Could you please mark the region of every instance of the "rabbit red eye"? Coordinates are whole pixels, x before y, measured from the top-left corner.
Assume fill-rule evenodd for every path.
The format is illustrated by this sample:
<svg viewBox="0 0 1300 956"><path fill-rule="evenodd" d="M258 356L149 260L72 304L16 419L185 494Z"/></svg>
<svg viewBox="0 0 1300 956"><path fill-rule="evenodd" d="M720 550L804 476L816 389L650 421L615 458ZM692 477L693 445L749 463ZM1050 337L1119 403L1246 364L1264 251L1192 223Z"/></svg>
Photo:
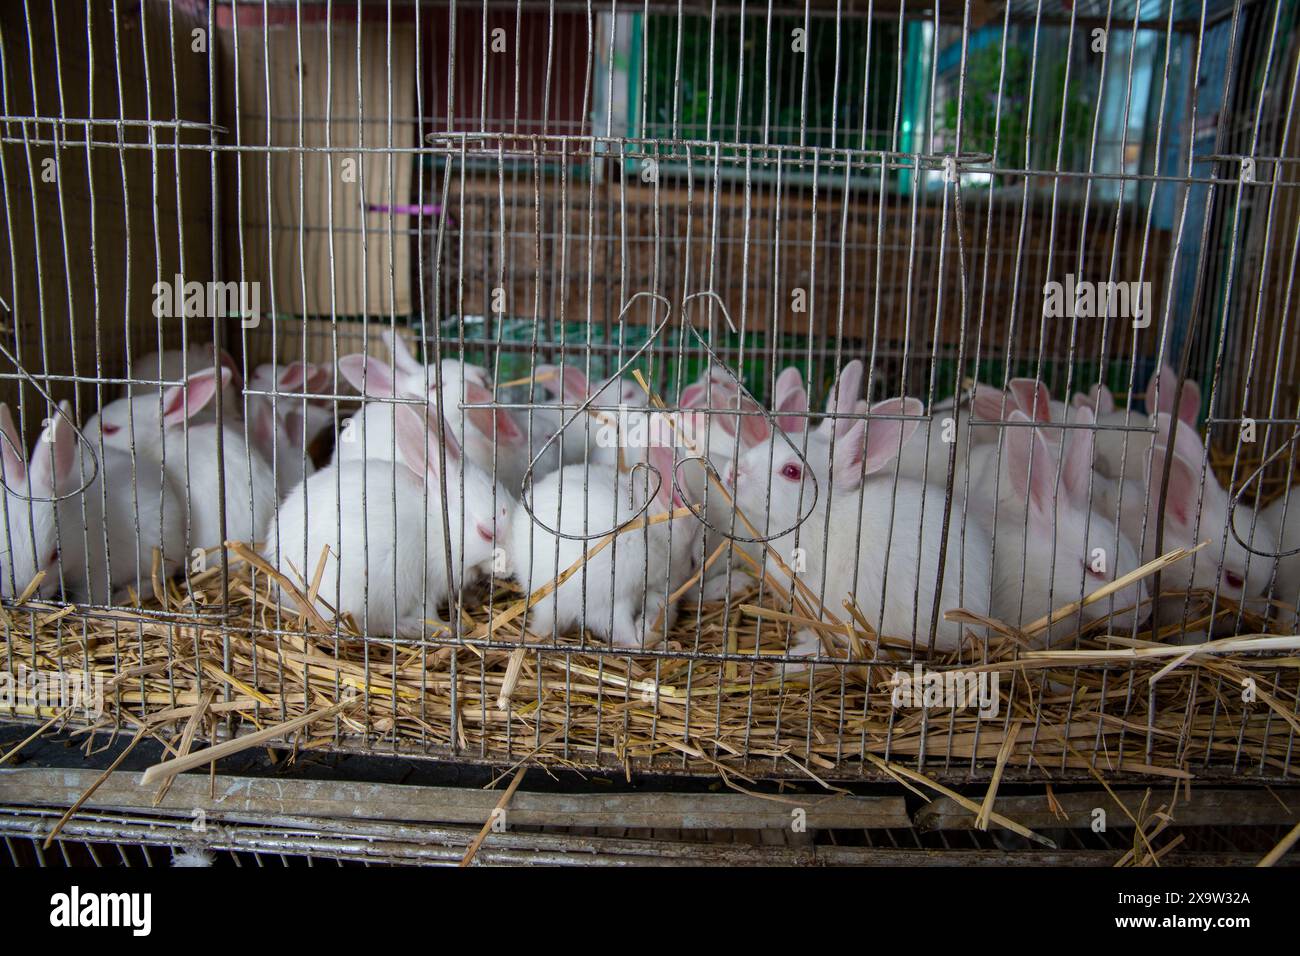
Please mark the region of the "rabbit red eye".
<svg viewBox="0 0 1300 956"><path fill-rule="evenodd" d="M54 564L58 560L59 554L59 549L56 547L50 554L48 558L46 563L50 565Z"/></svg>
<svg viewBox="0 0 1300 956"><path fill-rule="evenodd" d="M799 481L802 477L802 468L797 464L793 463L789 463L782 468L780 474L785 478L792 481Z"/></svg>
<svg viewBox="0 0 1300 956"><path fill-rule="evenodd" d="M1241 589L1244 584L1244 579L1240 576L1232 572L1224 571L1224 579L1228 586L1233 589Z"/></svg>
<svg viewBox="0 0 1300 956"><path fill-rule="evenodd" d="M106 424L101 428L102 432L106 437L117 434L121 430L119 426Z"/></svg>

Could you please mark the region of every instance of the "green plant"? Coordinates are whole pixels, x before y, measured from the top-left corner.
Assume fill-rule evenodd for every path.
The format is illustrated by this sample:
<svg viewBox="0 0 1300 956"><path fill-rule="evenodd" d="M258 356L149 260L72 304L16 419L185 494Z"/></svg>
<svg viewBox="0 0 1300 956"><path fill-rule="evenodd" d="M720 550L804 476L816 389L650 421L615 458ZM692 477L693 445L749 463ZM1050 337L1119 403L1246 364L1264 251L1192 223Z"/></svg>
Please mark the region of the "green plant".
<svg viewBox="0 0 1300 956"><path fill-rule="evenodd" d="M1045 56L1040 53L1047 48L1047 34L1041 42L1037 71L1033 78L1032 105L1030 99L1031 51L1022 44L1007 45L1003 64L1003 43L996 42L971 50L967 58L967 76L962 114L962 152L993 154L996 167L1017 169L1052 168L1056 163L1058 136L1062 147L1062 162L1067 165L1085 155L1091 141L1094 110L1093 98L1084 90L1089 74L1078 60L1071 65L1069 89L1066 89L1066 60L1064 56ZM942 129L955 141L959 107L955 93L944 103ZM1026 132L1032 116L1033 127L1028 157L1025 151ZM993 184L1003 185L1008 177L998 176Z"/></svg>

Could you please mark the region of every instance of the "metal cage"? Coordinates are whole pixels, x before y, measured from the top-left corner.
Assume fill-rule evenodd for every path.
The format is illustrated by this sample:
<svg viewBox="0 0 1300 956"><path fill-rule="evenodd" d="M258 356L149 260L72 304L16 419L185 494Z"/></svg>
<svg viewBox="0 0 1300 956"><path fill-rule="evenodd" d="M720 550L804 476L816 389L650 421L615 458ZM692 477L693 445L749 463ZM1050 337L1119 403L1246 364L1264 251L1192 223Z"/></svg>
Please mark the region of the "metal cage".
<svg viewBox="0 0 1300 956"><path fill-rule="evenodd" d="M1296 139L1300 22L1284 0L694 3L245 0L19 0L0 9L0 172L4 207L0 387L16 423L5 432L4 717L178 736L179 748L272 728L302 747L692 774L813 778L1090 779L1093 773L1290 780L1300 703L1289 652L1299 613L1286 519L1298 418L1292 274L1300 239ZM898 704L895 692L922 670L995 682L990 716L960 702ZM1078 568L1061 569L1067 494L1086 517ZM752 514L728 506L767 464L774 468ZM97 694L93 714L60 696L74 677ZM1048 605L1030 614L1029 581L1045 573ZM1133 571L1136 581L1080 608L1078 601ZM1119 475L1102 473L1102 449L1119 446ZM910 447L924 451L919 475L904 473ZM862 514L892 501L884 526ZM997 596L1010 566L1017 599Z"/></svg>

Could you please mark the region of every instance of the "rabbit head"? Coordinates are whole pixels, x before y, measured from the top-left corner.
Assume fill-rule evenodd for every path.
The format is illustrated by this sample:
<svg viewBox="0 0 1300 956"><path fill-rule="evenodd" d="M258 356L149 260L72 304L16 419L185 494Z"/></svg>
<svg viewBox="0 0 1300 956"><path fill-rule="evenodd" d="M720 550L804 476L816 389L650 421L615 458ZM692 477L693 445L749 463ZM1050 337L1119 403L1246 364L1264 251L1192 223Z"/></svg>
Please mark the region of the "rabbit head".
<svg viewBox="0 0 1300 956"><path fill-rule="evenodd" d="M395 375L389 364L364 354L355 354L339 358L338 370L358 392L369 398L425 398L434 408L439 408L449 429L460 436L464 427L465 442L482 441L495 442L506 448L526 447L526 436L506 409L465 407L461 405L486 405L493 400L492 389L484 383L484 371L473 366L462 366L457 360L444 360L440 367L442 383L425 366L418 366L418 374L399 370ZM484 461L484 457L473 455L476 461ZM485 457L491 461L490 447ZM426 383L425 372L430 372Z"/></svg>
<svg viewBox="0 0 1300 956"><path fill-rule="evenodd" d="M133 446L138 450L155 453L161 449L164 430L179 428L209 405L219 389L229 387L234 376L229 368L223 367L219 377L211 368L192 374L183 385L169 386L159 394L146 394L111 402L87 422L85 433L94 445L94 435L102 435L105 446L130 451Z"/></svg>
<svg viewBox="0 0 1300 956"><path fill-rule="evenodd" d="M855 420L843 435L835 436L832 430L823 430L809 443L806 455L801 455L800 450L773 436L773 440L749 447L727 473L727 482L734 490L738 504L757 528L764 515L770 516L769 529L777 530L793 526L812 500L814 480L817 486L818 506L823 508L829 489L852 494L874 475L887 474L901 447L915 431L919 423L893 416L921 416L923 404L915 398L887 399L871 406L866 420Z"/></svg>
<svg viewBox="0 0 1300 956"><path fill-rule="evenodd" d="M333 402L327 399L311 399L303 396L327 394L333 390L333 373L328 366L299 362L284 366L265 364L258 367L249 379L250 391L269 393L248 395L248 420L250 436L255 447L270 461L270 452L279 435L293 448L301 450L310 447L312 442L332 426L334 421Z"/></svg>
<svg viewBox="0 0 1300 956"><path fill-rule="evenodd" d="M1007 474L1014 501L1024 503L1028 529L1025 539L1025 592L1034 591L1039 608L1061 606L1091 594L1139 566L1138 553L1126 536L1119 534L1113 519L1091 508L1093 472L1093 432L1087 427L1071 429L1063 443L1053 445L1019 408L1008 419L1019 426L1006 429ZM1116 593L1112 599L1097 601L1082 608L1082 621L1088 622L1109 616L1112 610L1139 609L1147 594L1141 581ZM1095 423L1091 409L1075 409L1075 421L1086 427ZM1132 626L1137 610L1116 619L1116 627Z"/></svg>
<svg viewBox="0 0 1300 956"><path fill-rule="evenodd" d="M1158 501L1166 462L1170 470L1168 492L1163 502L1165 519L1163 550L1192 547L1208 538L1212 544L1201 552L1171 566L1163 572L1162 589L1193 587L1211 589L1236 600L1263 594L1272 576L1272 561L1249 552L1237 540L1228 527L1231 498L1211 469L1205 466L1204 448L1192 426L1161 411L1155 416L1157 437L1147 471L1147 482L1151 501ZM1257 550L1267 552L1274 549L1273 532L1266 522L1255 522L1253 508L1240 503L1232 516L1239 534ZM1154 536L1154 521L1148 526L1147 535Z"/></svg>
<svg viewBox="0 0 1300 956"><path fill-rule="evenodd" d="M499 541L504 539L514 501L502 485L494 482L484 471L465 458L460 445L450 428L444 427L440 443L436 421L410 405L398 405L394 414L394 436L405 466L425 487L430 501L439 503L430 515L429 521L440 521L442 502L446 503L447 526L450 532L454 555L460 551L462 539L464 564L469 567L493 561ZM441 536L441 527L432 531Z"/></svg>

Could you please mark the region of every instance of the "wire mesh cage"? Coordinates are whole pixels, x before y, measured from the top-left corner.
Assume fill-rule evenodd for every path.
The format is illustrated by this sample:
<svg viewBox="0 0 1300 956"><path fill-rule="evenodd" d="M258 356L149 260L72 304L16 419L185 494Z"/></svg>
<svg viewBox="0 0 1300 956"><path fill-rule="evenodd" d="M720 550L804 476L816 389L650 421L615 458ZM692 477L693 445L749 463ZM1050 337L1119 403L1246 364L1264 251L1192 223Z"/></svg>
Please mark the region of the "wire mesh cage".
<svg viewBox="0 0 1300 956"><path fill-rule="evenodd" d="M301 747L723 775L800 772L817 779L1135 775L1288 780L1300 717L1293 653L1300 608L1299 517L1290 501L1298 406L1292 277L1300 236L1295 133L1300 23L1283 0L745 4L333 2L311 0L21 0L0 10L4 330L0 339L5 717L180 734L182 760L196 739L293 737Z"/></svg>

